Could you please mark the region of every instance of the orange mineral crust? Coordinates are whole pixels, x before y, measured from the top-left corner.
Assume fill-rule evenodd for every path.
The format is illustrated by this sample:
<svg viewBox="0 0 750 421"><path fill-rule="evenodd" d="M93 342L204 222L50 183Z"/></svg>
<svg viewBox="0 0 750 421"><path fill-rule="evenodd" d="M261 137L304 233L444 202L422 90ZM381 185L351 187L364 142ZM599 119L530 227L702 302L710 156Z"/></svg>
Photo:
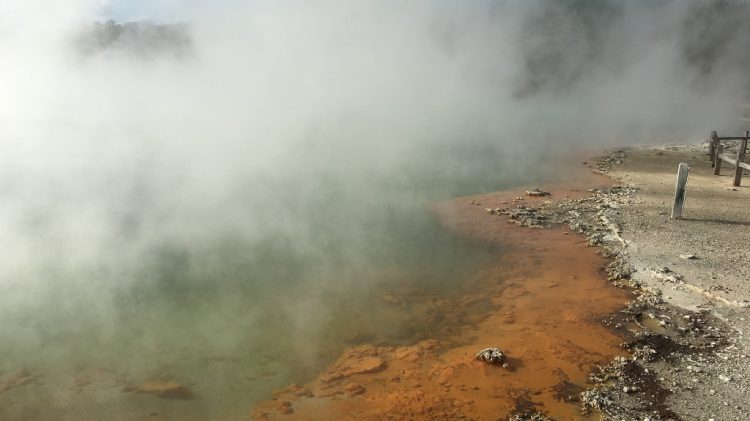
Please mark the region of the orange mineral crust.
<svg viewBox="0 0 750 421"><path fill-rule="evenodd" d="M501 244L496 261L469 274L460 282L463 293L451 298L432 300L431 316L453 327L436 332L437 337L407 346L362 345L346 349L337 361L310 383L303 386L294 385L276 392L273 399L256 405L251 414L253 419L457 419L499 420L517 412L539 411L559 420L585 419L576 402L590 370L623 352L619 345L621 339L602 325L601 320L628 302L628 293L608 284L599 272L607 262L577 234L567 232L567 227L548 229L524 228L508 223L507 217L486 213L485 208L505 207L524 192L520 190L458 199L436 205L433 210L446 228L489 243ZM506 366L489 364L475 359L475 353L486 347L496 347L506 354ZM566 195L580 197L582 188L548 186L552 199ZM479 317L463 317L479 302L490 301L491 307ZM550 198L524 198L525 203Z"/></svg>

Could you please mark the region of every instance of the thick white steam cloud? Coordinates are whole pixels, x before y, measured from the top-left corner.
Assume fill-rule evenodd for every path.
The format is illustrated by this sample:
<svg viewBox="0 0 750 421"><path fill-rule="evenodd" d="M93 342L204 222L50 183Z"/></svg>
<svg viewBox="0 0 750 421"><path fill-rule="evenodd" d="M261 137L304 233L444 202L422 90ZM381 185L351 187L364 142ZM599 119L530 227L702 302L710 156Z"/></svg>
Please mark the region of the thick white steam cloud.
<svg viewBox="0 0 750 421"><path fill-rule="evenodd" d="M213 285L262 265L269 284L295 281L282 260L265 259L269 247L316 266L316 282L301 289L300 296L273 302L305 314L294 319L300 329L310 329L326 313L314 304L329 280L347 268L377 266L371 250L388 240L381 230L402 209L419 209L431 200L525 182L524 170L538 161L553 162L570 149L703 139L711 130L736 133L745 128L737 105L747 98L750 33L746 24L750 11L745 2L661 1L342 1L164 2L160 19L184 25L190 41L176 52L159 46L159 31L90 50L80 47L93 22L103 16L101 1L12 1L0 6L0 239L0 317L17 322L0 326L0 337L14 335L17 343L46 344L45 323L85 314L108 326L119 300L136 286L164 282L161 275ZM227 264L234 252L244 264ZM548 178L561 169L549 166ZM212 330L210 322L195 329ZM17 324L25 326L21 341ZM231 346L232 338L215 346Z"/></svg>

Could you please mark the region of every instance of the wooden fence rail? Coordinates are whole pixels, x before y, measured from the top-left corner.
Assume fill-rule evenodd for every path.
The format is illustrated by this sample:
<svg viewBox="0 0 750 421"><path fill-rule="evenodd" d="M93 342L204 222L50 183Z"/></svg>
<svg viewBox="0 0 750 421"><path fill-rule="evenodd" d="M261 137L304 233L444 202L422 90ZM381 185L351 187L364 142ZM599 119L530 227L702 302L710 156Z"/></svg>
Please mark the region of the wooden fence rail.
<svg viewBox="0 0 750 421"><path fill-rule="evenodd" d="M750 170L750 164L744 162L750 131L747 130L744 137L719 137L716 131L712 131L709 143L709 154L714 170L714 175L720 175L722 162L727 162L735 167L733 186L740 186L743 170ZM724 153L724 146L721 141L740 141L740 143L737 154L730 154Z"/></svg>

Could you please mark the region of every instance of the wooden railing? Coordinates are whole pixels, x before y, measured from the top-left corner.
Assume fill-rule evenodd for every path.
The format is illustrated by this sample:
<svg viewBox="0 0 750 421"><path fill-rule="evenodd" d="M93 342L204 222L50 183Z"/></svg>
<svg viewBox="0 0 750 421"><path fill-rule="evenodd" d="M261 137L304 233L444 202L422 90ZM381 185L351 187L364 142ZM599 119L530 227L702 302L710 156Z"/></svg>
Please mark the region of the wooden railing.
<svg viewBox="0 0 750 421"><path fill-rule="evenodd" d="M722 162L727 162L735 167L734 181L732 185L740 187L743 170L750 170L750 164L744 162L750 131L747 130L744 137L719 137L716 131L712 131L709 143L709 153L714 169L714 175L720 175ZM740 141L740 145L736 154L732 154L724 153L724 146L723 141Z"/></svg>

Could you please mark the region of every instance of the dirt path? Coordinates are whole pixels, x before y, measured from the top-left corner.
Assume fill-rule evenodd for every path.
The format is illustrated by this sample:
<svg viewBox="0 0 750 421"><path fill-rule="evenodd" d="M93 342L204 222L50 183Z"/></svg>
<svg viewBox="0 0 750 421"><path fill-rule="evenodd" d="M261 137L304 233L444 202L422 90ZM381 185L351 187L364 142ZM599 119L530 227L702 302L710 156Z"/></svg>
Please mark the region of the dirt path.
<svg viewBox="0 0 750 421"><path fill-rule="evenodd" d="M629 331L633 338L622 345L633 352L631 357L617 359L591 373L592 387L582 395L583 407L602 413L603 419L750 420L750 366L748 332L750 216L748 209L750 190L746 187L732 188L730 175L713 176L706 154L707 145L683 145L642 148L614 151L586 165L613 178L615 186L597 191L592 199L551 202L527 209L500 209L520 224L563 223L588 236L590 244L600 246L615 260L607 269L610 280L616 284L628 285L636 289L638 297L621 312L621 317L611 322L613 327ZM681 162L689 163L691 169L683 220L669 220L675 185L677 165Z"/></svg>
<svg viewBox="0 0 750 421"><path fill-rule="evenodd" d="M733 169L725 168L721 176L715 176L702 145L690 146L659 147L628 150L623 163L611 171L609 175L627 185L638 188L637 200L630 204L623 215L623 237L629 241L628 253L640 279L649 284L667 289L673 303L695 310L706 303L707 297L724 305L715 307L716 312L730 314L735 308L750 307L750 209L750 186L732 187ZM681 161L690 165L688 191L683 219L674 221L669 218L677 165ZM665 266L683 278L675 285L665 285L650 273ZM750 178L746 178L746 184L750 184Z"/></svg>
<svg viewBox="0 0 750 421"><path fill-rule="evenodd" d="M750 197L750 177L746 177L745 186L735 188L731 186L733 170L725 167L721 176L714 176L707 154L707 145L683 145L629 149L608 174L620 183L638 189L634 199L623 206L618 219L626 246L620 248L634 270L632 277L636 282L661 293L663 301L694 314L705 314L706 325L701 328L703 336L720 344L713 350L702 355L678 358L668 363L652 364L663 386L671 392L664 398L675 415L686 420L750 420L750 338L745 334L750 328ZM677 167L681 161L691 166L683 220L669 220Z"/></svg>

